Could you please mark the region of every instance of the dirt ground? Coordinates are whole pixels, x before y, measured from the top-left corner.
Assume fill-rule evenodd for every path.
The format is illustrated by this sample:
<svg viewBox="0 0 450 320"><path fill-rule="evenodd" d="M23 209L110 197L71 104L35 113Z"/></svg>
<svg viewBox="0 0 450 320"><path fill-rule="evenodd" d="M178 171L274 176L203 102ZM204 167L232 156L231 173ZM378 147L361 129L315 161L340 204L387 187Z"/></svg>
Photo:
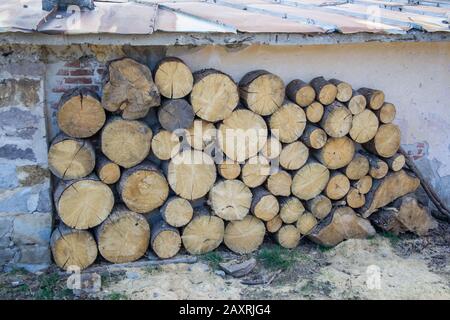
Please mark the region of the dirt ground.
<svg viewBox="0 0 450 320"><path fill-rule="evenodd" d="M391 234L379 234L373 238L365 240L348 240L331 249L321 247L303 239L300 246L293 250L285 250L270 242L265 243L261 249L253 255L257 261L256 267L249 275L239 279L223 274L217 264L222 261L247 259L251 256L239 257L222 248L216 252L199 257L198 263L190 264L173 264L155 267L131 268L118 272L101 272L98 276L101 281L101 289L95 292L74 292L66 286L67 276L59 274L55 267L42 274L32 274L19 270L0 274L0 299L212 299L450 299L450 225L440 224L439 228L426 237L420 238L409 234L398 237ZM245 284L241 282L265 282L265 284Z"/></svg>

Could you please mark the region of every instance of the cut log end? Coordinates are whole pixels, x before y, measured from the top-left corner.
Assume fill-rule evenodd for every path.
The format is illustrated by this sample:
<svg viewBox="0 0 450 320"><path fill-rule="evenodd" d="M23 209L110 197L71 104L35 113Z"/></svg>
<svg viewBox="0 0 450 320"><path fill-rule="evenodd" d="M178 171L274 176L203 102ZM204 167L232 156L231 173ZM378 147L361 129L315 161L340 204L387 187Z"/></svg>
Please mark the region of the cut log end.
<svg viewBox="0 0 450 320"><path fill-rule="evenodd" d="M278 196L289 196L291 193L292 178L290 174L288 172L281 170L278 171L278 172L271 174L268 178L266 182L266 186L267 190L271 192L273 195Z"/></svg>
<svg viewBox="0 0 450 320"><path fill-rule="evenodd" d="M349 109L345 107L342 103L338 102L334 102L333 104L327 106L322 117L320 124L321 126L330 137L338 138L343 137L348 134L352 126L352 115Z"/></svg>
<svg viewBox="0 0 450 320"><path fill-rule="evenodd" d="M333 172L331 176L325 189L325 194L329 199L334 200L338 200L344 198L345 196L348 192L350 188L350 182L346 175L337 172Z"/></svg>
<svg viewBox="0 0 450 320"><path fill-rule="evenodd" d="M354 116L353 115L352 126L349 132L350 137L357 143L365 143L371 140L377 134L379 123L377 116L370 110L367 109Z"/></svg>
<svg viewBox="0 0 450 320"><path fill-rule="evenodd" d="M255 188L261 186L266 180L270 173L270 165L269 161L265 158L261 156L257 156L252 158L251 158L243 165L241 173L241 179L247 186L251 188Z"/></svg>
<svg viewBox="0 0 450 320"><path fill-rule="evenodd" d="M306 117L309 122L313 123L317 123L322 119L324 112L324 108L322 104L316 101L312 103L307 107L306 108Z"/></svg>
<svg viewBox="0 0 450 320"><path fill-rule="evenodd" d="M258 248L263 242L265 234L266 229L264 224L261 220L256 218L252 216L246 216L243 220L239 221L233 221L229 223L225 229L224 236L224 242L227 247L234 252L242 254L250 253L258 249Z"/></svg>
<svg viewBox="0 0 450 320"><path fill-rule="evenodd" d="M294 142L284 146L280 154L279 160L282 167L287 170L297 170L301 168L307 161L309 156L309 150L307 146L299 141Z"/></svg>
<svg viewBox="0 0 450 320"><path fill-rule="evenodd" d="M293 225L285 225L280 228L276 234L276 239L277 241L282 247L290 249L295 248L298 244L300 240L301 235L298 229Z"/></svg>
<svg viewBox="0 0 450 320"><path fill-rule="evenodd" d="M220 175L225 179L232 180L238 178L241 173L241 167L238 162L234 162L230 160L225 160L225 161L217 165L217 170Z"/></svg>
<svg viewBox="0 0 450 320"><path fill-rule="evenodd" d="M193 210L192 206L188 200L175 196L168 199L164 205L160 210L163 218L166 222L168 224L174 227L182 227L189 223L193 216Z"/></svg>
<svg viewBox="0 0 450 320"><path fill-rule="evenodd" d="M318 77L311 80L311 85L314 89L316 93L317 100L324 105L328 105L332 103L336 98L337 94L338 91L336 86L331 83L327 81L322 77Z"/></svg>
<svg viewBox="0 0 450 320"><path fill-rule="evenodd" d="M286 88L286 94L290 100L294 101L297 104L302 107L305 107L309 105L314 101L315 97L315 92L313 88L308 84L301 80L297 79L290 82Z"/></svg>
<svg viewBox="0 0 450 320"><path fill-rule="evenodd" d="M378 117L380 122L384 124L387 124L392 123L395 117L396 113L396 107L391 103L385 102L380 109L376 110L376 112L375 112Z"/></svg>
<svg viewBox="0 0 450 320"><path fill-rule="evenodd" d="M355 144L350 138L346 137L342 137L340 138L329 138L326 143L324 147L316 152L314 154L319 161L328 168L333 170L342 168L348 165L352 160L354 156L355 152Z"/></svg>
<svg viewBox="0 0 450 320"><path fill-rule="evenodd" d="M260 219L264 221L268 221L274 218L279 212L279 203L276 197L268 192L268 191L261 187L253 190L253 197L251 205L251 211L253 215Z"/></svg>
<svg viewBox="0 0 450 320"><path fill-rule="evenodd" d="M185 97L191 92L193 85L193 81L194 81L192 73L188 66L180 59L172 57L167 57L159 62L155 70L155 83L158 88L161 95L170 99L177 99Z"/></svg>
<svg viewBox="0 0 450 320"><path fill-rule="evenodd" d="M307 235L312 232L312 231L317 224L318 222L316 218L313 214L309 212L304 212L299 218L296 223L296 227L301 234L303 235Z"/></svg>
<svg viewBox="0 0 450 320"><path fill-rule="evenodd" d="M355 209L360 208L365 205L365 195L359 192L358 189L354 188L350 188L350 189L346 197L346 202L348 206Z"/></svg>
<svg viewBox="0 0 450 320"><path fill-rule="evenodd" d="M307 201L306 204L307 209L318 219L321 220L325 218L331 211L332 207L332 203L330 199L323 195L319 195L314 198Z"/></svg>
<svg viewBox="0 0 450 320"><path fill-rule="evenodd" d="M283 224L283 222L279 215L277 215L272 219L266 222L266 228L269 233L275 233L280 229Z"/></svg>
<svg viewBox="0 0 450 320"><path fill-rule="evenodd" d="M180 148L180 144L179 137L175 133L165 130L160 130L153 138L151 144L151 149L153 153L158 159L163 160L169 160L175 156L179 152Z"/></svg>
<svg viewBox="0 0 450 320"><path fill-rule="evenodd" d="M225 181L220 181L213 186L209 193L209 200L208 202L214 214L225 220L231 221L236 220L242 220L248 213L250 209L252 198L252 194L249 188L242 182L238 180L223 180Z"/></svg>
<svg viewBox="0 0 450 320"><path fill-rule="evenodd" d="M280 202L280 211L279 216L284 223L288 224L295 223L305 210L305 209L301 201L295 197L290 197L286 198L283 198Z"/></svg>
<svg viewBox="0 0 450 320"><path fill-rule="evenodd" d="M282 149L282 146L278 138L273 137L269 137L267 140L266 144L264 146L261 150L261 155L270 160L277 158L280 154Z"/></svg>
<svg viewBox="0 0 450 320"><path fill-rule="evenodd" d="M308 163L299 170L297 172L293 178L292 189L292 193L297 197L302 200L309 200L317 196L323 191L327 184L329 179L330 173L328 169L324 166L316 162L312 161L313 162Z"/></svg>
<svg viewBox="0 0 450 320"><path fill-rule="evenodd" d="M306 117L305 113L302 108L295 104L286 100L281 107L271 116L269 122L269 126L271 130L272 135L278 138L281 142L286 143L290 143L296 141L302 134L305 128L306 124Z"/></svg>
<svg viewBox="0 0 450 320"><path fill-rule="evenodd" d="M190 128L193 124L194 120L194 112L192 107L186 100L182 99L165 100L158 111L158 119L161 126L165 129L169 131L174 131L178 129L186 129Z"/></svg>

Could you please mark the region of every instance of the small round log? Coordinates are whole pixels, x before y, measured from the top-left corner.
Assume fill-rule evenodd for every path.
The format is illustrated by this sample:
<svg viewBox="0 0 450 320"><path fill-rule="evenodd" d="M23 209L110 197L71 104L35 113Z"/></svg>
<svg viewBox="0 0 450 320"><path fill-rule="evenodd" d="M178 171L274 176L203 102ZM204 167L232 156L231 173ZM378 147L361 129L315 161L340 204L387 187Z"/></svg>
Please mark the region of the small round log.
<svg viewBox="0 0 450 320"><path fill-rule="evenodd" d="M330 174L329 170L323 165L315 161L310 160L300 169L298 170L293 178L292 189L292 193L297 197L302 200L309 200L315 197L321 193L325 188L328 182Z"/></svg>
<svg viewBox="0 0 450 320"><path fill-rule="evenodd" d="M314 101L315 97L315 92L311 85L299 79L295 79L290 82L289 83L286 88L286 94L289 99L297 104L302 107L306 107Z"/></svg>
<svg viewBox="0 0 450 320"><path fill-rule="evenodd" d="M232 180L238 178L241 173L241 168L240 164L231 160L227 159L221 163L217 165L217 171L221 177L222 176L225 179Z"/></svg>
<svg viewBox="0 0 450 320"><path fill-rule="evenodd" d="M282 149L282 146L278 138L271 136L267 139L266 145L265 143L264 147L261 150L261 155L270 160L277 158L280 154Z"/></svg>
<svg viewBox="0 0 450 320"><path fill-rule="evenodd" d="M269 126L271 130L272 135L278 138L281 142L286 143L290 143L296 141L302 134L305 128L306 124L306 117L305 113L302 108L295 104L286 100L277 111L272 114L269 121Z"/></svg>
<svg viewBox="0 0 450 320"><path fill-rule="evenodd" d="M359 192L358 189L352 187L347 194L346 198L346 202L348 206L355 209L363 207L365 203L365 195Z"/></svg>
<svg viewBox="0 0 450 320"><path fill-rule="evenodd" d="M313 125L309 124L308 124L305 129L305 130L300 138L303 143L310 148L317 149L321 149L325 144L328 138L326 132L322 129Z"/></svg>
<svg viewBox="0 0 450 320"><path fill-rule="evenodd" d="M324 114L320 122L321 126L330 137L338 138L344 136L348 134L352 126L352 115L348 108L347 108L341 103L336 101L329 105L325 109Z"/></svg>
<svg viewBox="0 0 450 320"><path fill-rule="evenodd" d="M331 211L332 207L332 203L330 199L327 197L323 195L319 195L311 199L306 202L306 207L317 219L321 220L325 218Z"/></svg>
<svg viewBox="0 0 450 320"><path fill-rule="evenodd" d="M341 102L345 102L349 101L352 97L352 92L353 90L351 85L347 83L337 79L330 79L329 82L336 86L337 90L337 92L336 99Z"/></svg>
<svg viewBox="0 0 450 320"><path fill-rule="evenodd" d="M246 216L243 220L237 221L232 221L228 223L225 229L224 236L224 242L227 247L232 251L241 254L245 254L250 253L258 249L258 248L263 242L265 234L266 229L264 223L259 219L255 217L251 216Z"/></svg>
<svg viewBox="0 0 450 320"><path fill-rule="evenodd" d="M275 233L280 229L283 224L283 222L279 215L278 215L271 219L271 220L266 222L266 228L269 233Z"/></svg>
<svg viewBox="0 0 450 320"><path fill-rule="evenodd" d="M366 175L357 181L352 182L352 187L356 189L357 189L358 192L364 195L368 193L371 189L372 187L373 179L370 175Z"/></svg>
<svg viewBox="0 0 450 320"><path fill-rule="evenodd" d="M260 219L264 221L268 221L274 218L278 214L279 210L279 203L276 197L270 193L265 189L261 187L252 190L253 196L250 209L253 215Z"/></svg>
<svg viewBox="0 0 450 320"><path fill-rule="evenodd" d="M280 154L279 160L282 167L287 170L297 170L301 168L307 161L309 156L309 150L306 145L299 141L294 142L284 146Z"/></svg>
<svg viewBox="0 0 450 320"><path fill-rule="evenodd" d="M312 79L310 83L313 88L314 88L316 95L316 100L317 100L324 105L328 105L332 103L336 98L337 94L337 87L333 84L326 80L322 77L317 77L313 79Z"/></svg>
<svg viewBox="0 0 450 320"><path fill-rule="evenodd" d="M247 162L242 166L241 175L241 179L247 186L251 188L255 188L262 185L266 180L270 173L270 164L268 160L262 156L256 156L247 160Z"/></svg>
<svg viewBox="0 0 450 320"><path fill-rule="evenodd" d="M353 116L352 122L352 126L349 132L350 137L357 143L365 143L371 140L376 134L379 126L379 122L377 117L371 110L367 109L360 113Z"/></svg>
<svg viewBox="0 0 450 320"><path fill-rule="evenodd" d="M151 247L154 252L158 257L162 259L166 259L174 257L179 251L181 247L181 237L178 229L166 223L162 218L160 214L155 214L150 217L151 237L150 241Z"/></svg>
<svg viewBox="0 0 450 320"><path fill-rule="evenodd" d="M396 108L392 103L386 102L385 102L380 109L376 110L375 113L381 123L386 124L392 123L396 115Z"/></svg>
<svg viewBox="0 0 450 320"><path fill-rule="evenodd" d="M342 168L348 165L352 160L355 153L355 145L353 141L349 138L345 136L340 138L329 138L323 148L314 152L315 157L325 166L330 169L337 169Z"/></svg>
<svg viewBox="0 0 450 320"><path fill-rule="evenodd" d="M400 146L401 134L400 130L398 126L393 124L382 124L379 128L374 138L370 141L364 144L364 148L365 148L371 152L385 158L391 157L395 155L399 149Z"/></svg>
<svg viewBox="0 0 450 320"><path fill-rule="evenodd" d="M366 98L367 104L368 107L373 110L377 110L381 108L384 103L385 97L384 93L380 90L373 89L367 88L361 88L357 91L361 94Z"/></svg>
<svg viewBox="0 0 450 320"><path fill-rule="evenodd" d="M389 168L387 163L376 156L370 153L363 150L360 150L357 152L365 156L369 161L370 168L369 170L369 174L372 178L376 179L380 179L387 175Z"/></svg>
<svg viewBox="0 0 450 320"><path fill-rule="evenodd" d="M370 166L369 161L364 155L357 152L354 156L350 163L342 170L345 174L350 180L358 180L365 176L369 173Z"/></svg>
<svg viewBox="0 0 450 320"><path fill-rule="evenodd" d="M188 224L191 220L193 216L193 210L192 206L188 200L175 196L171 196L161 208L160 210L162 218L164 219L166 223L174 227L182 227Z"/></svg>
<svg viewBox="0 0 450 320"><path fill-rule="evenodd" d="M177 99L185 97L192 91L193 83L193 76L191 71L187 65L180 59L175 57L165 57L156 66L154 74L155 83L158 88L161 95L170 99Z"/></svg>
<svg viewBox="0 0 450 320"><path fill-rule="evenodd" d="M159 130L154 136L151 142L151 149L153 153L158 159L163 160L169 160L179 153L181 145L178 136L174 133L167 130Z"/></svg>
<svg viewBox="0 0 450 320"><path fill-rule="evenodd" d="M304 235L308 235L314 228L317 224L317 220L313 214L309 212L304 212L299 218L296 223L296 227L300 233L300 234Z"/></svg>
<svg viewBox="0 0 450 320"><path fill-rule="evenodd" d="M279 170L273 173L267 178L266 183L266 187L269 192L276 196L289 196L291 193L292 178L290 174L283 170Z"/></svg>
<svg viewBox="0 0 450 320"><path fill-rule="evenodd" d="M120 178L121 174L120 168L119 166L102 155L98 155L96 161L96 172L101 181L107 184L113 184L117 182Z"/></svg>
<svg viewBox="0 0 450 320"><path fill-rule="evenodd" d="M351 99L347 102L347 106L350 111L353 115L359 114L360 113L366 109L367 101L364 95L363 95L357 91L353 90L353 93Z"/></svg>
<svg viewBox="0 0 450 320"><path fill-rule="evenodd" d="M216 183L210 190L209 195L208 203L211 208L213 213L223 219L229 221L238 220L242 220L249 212L252 200L252 193L248 187L244 183L239 180L224 180Z"/></svg>
<svg viewBox="0 0 450 320"><path fill-rule="evenodd" d="M324 192L327 197L332 200L338 200L344 198L345 196L348 192L350 188L350 182L346 175L343 174L336 171L331 174L331 175L327 185Z"/></svg>
<svg viewBox="0 0 450 320"><path fill-rule="evenodd" d="M275 236L276 239L280 246L290 249L297 247L298 244L300 240L301 235L298 229L293 225L283 225L278 231Z"/></svg>
<svg viewBox="0 0 450 320"><path fill-rule="evenodd" d="M208 122L200 119L196 119L193 124L186 132L186 140L189 145L194 149L199 150L204 150L208 147L215 142L216 134L217 136L217 131L213 123Z"/></svg>
<svg viewBox="0 0 450 320"><path fill-rule="evenodd" d="M158 111L158 119L161 126L165 129L169 131L174 131L178 129L186 129L190 128L193 124L194 118L194 112L192 107L186 100L182 99L172 99L164 101Z"/></svg>
<svg viewBox="0 0 450 320"><path fill-rule="evenodd" d="M385 159L386 162L391 170L395 172L400 171L404 166L406 162L405 156L403 154L397 153L395 155L389 158Z"/></svg>
<svg viewBox="0 0 450 320"><path fill-rule="evenodd" d="M317 123L322 119L324 112L324 108L322 104L316 101L315 101L310 104L310 105L306 107L305 111L307 120L312 123Z"/></svg>
<svg viewBox="0 0 450 320"><path fill-rule="evenodd" d="M280 211L279 216L282 221L287 224L294 223L295 223L305 210L305 209L302 203L298 198L294 197L284 197L280 199Z"/></svg>

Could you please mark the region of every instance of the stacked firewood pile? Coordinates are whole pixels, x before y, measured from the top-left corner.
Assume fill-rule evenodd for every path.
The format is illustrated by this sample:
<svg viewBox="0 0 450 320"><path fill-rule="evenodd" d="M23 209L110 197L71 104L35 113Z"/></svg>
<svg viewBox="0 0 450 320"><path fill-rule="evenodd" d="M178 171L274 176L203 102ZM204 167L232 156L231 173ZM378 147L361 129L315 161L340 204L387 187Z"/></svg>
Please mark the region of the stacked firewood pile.
<svg viewBox="0 0 450 320"><path fill-rule="evenodd" d="M375 233L368 216L419 187L419 180L404 169L405 157L398 153L401 132L393 122L396 110L393 104L386 102L383 91L366 88L355 90L346 82L318 77L308 83L297 79L287 85L276 75L264 70L250 71L237 83L225 73L211 68L192 73L186 64L176 58L165 58L156 66L153 75L147 66L127 58L110 62L101 97L85 88L67 92L61 99L56 121L63 132L52 141L48 155L51 172L59 179L54 192L54 203L60 221L51 238L52 252L57 265L65 269L74 265L84 269L94 262L98 254L108 261L118 263L134 261L144 256L149 248L160 258L174 257L182 247L191 254L201 254L214 250L223 242L227 248L237 253L248 253L257 249L269 233L282 247L295 248L303 236L323 245L334 245L345 239L366 237Z"/></svg>

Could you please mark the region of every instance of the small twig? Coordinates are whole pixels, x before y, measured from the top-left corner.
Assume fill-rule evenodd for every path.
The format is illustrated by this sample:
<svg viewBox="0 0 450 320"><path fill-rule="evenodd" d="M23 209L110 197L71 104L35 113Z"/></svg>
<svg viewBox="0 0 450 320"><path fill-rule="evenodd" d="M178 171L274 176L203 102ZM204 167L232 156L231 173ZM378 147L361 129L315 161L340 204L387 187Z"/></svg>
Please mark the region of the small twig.
<svg viewBox="0 0 450 320"><path fill-rule="evenodd" d="M277 275L281 273L282 270L280 269L274 273L268 281L267 280L266 286L270 285L277 276Z"/></svg>

